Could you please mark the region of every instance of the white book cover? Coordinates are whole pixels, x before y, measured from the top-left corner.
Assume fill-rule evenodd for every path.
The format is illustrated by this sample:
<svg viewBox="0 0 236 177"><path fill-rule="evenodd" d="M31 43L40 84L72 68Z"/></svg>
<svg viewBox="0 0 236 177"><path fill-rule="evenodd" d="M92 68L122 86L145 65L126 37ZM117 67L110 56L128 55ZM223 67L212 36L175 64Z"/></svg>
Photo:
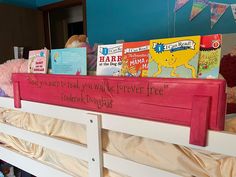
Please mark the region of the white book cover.
<svg viewBox="0 0 236 177"><path fill-rule="evenodd" d="M112 44L110 45L100 45L98 46L97 63L97 69L96 73L97 75L108 76L119 76L121 75L122 59L122 54L123 44Z"/></svg>

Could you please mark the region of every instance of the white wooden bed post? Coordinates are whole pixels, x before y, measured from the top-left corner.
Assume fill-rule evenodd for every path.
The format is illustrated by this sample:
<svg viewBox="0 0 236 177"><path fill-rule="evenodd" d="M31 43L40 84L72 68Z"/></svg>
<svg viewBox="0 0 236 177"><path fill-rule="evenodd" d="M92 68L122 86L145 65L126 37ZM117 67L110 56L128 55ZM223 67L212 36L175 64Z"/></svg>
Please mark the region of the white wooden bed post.
<svg viewBox="0 0 236 177"><path fill-rule="evenodd" d="M88 158L88 165L89 177L103 177L103 154L102 150L101 125L101 116L97 114L87 114L88 121L87 126L87 138Z"/></svg>

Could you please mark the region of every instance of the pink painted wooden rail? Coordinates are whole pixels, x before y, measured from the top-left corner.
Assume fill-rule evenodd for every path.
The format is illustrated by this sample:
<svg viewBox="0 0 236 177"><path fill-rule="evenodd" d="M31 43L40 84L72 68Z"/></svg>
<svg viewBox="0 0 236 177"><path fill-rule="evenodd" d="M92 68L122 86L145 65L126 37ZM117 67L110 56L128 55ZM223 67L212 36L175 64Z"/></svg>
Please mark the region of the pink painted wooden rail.
<svg viewBox="0 0 236 177"><path fill-rule="evenodd" d="M57 75L31 74L13 74L14 93L15 107L21 108L21 100L25 100L51 104L101 112L127 116L150 120L158 121L187 126L191 126L190 144L205 146L206 142L207 129L218 130L223 130L224 126L224 122L226 99L225 89L226 85L225 80L179 79L149 78L102 77L94 76L79 76Z"/></svg>

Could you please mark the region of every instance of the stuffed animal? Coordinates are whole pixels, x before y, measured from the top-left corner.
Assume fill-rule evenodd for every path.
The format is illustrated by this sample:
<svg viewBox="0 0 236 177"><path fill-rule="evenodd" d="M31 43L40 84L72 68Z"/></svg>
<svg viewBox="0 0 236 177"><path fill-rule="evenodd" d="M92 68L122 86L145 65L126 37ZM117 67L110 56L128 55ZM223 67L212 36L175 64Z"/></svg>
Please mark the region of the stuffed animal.
<svg viewBox="0 0 236 177"><path fill-rule="evenodd" d="M5 92L0 88L0 97L4 97L7 96Z"/></svg>
<svg viewBox="0 0 236 177"><path fill-rule="evenodd" d="M91 53L92 52L92 48L90 46L86 41L87 38L86 35L74 35L70 37L67 42L65 46L65 48L75 48L86 47L87 51L87 53Z"/></svg>
<svg viewBox="0 0 236 177"><path fill-rule="evenodd" d="M10 97L13 97L13 90L12 77L12 73L27 73L28 61L29 60L21 59L13 59L8 61L3 64L0 65L0 74L1 72L0 79L0 87L3 92L5 92L6 95Z"/></svg>
<svg viewBox="0 0 236 177"><path fill-rule="evenodd" d="M81 45L81 43L85 43L86 41L86 37L87 39L86 35L74 35L70 37L67 42L65 46L65 48L73 48L80 47Z"/></svg>

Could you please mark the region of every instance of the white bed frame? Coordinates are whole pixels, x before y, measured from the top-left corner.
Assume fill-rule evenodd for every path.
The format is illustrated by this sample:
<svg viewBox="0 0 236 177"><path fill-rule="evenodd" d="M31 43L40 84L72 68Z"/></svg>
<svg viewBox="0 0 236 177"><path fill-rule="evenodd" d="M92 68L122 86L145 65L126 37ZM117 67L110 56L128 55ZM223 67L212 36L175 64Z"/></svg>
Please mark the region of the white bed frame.
<svg viewBox="0 0 236 177"><path fill-rule="evenodd" d="M188 127L169 124L132 118L128 117L114 115L71 108L45 104L26 101L22 101L22 108L17 110L42 115L86 125L87 131L87 146L78 145L43 135L20 129L0 122L0 132L28 141L45 147L77 158L88 162L89 177L103 177L103 167L107 168L116 172L132 177L177 177L178 175L131 161L111 155L102 151L101 142L101 130L104 129L120 132L128 134L152 139L176 144L185 146L219 153L232 156L236 156L236 146L235 135L229 133L223 132L208 131L208 142L206 147L201 147L190 145L189 142L190 128ZM0 145L0 159L1 159L32 174L41 177L68 177L71 176L62 171L25 156ZM6 98L0 97L0 107L14 109L14 100L11 98Z"/></svg>

